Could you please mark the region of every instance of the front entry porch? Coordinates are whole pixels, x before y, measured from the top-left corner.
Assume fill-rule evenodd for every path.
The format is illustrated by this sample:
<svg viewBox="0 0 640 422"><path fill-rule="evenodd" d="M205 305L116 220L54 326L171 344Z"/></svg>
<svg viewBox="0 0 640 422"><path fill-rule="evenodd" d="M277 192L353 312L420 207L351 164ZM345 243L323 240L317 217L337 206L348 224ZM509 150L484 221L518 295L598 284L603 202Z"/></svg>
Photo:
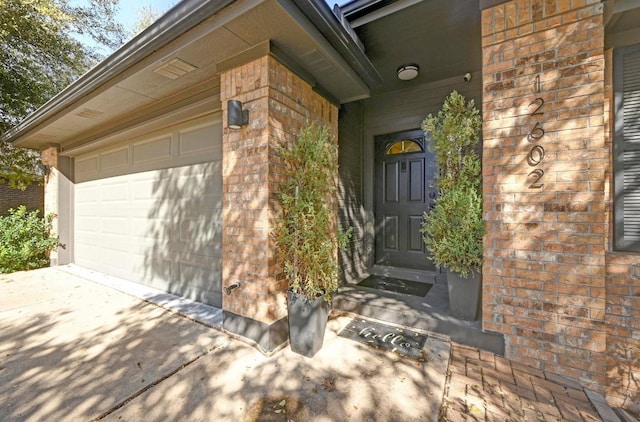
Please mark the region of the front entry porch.
<svg viewBox="0 0 640 422"><path fill-rule="evenodd" d="M490 351L499 355L504 355L505 349L504 337L500 334L489 332L482 330L482 320L466 321L454 318L450 313L446 274L433 273L434 282L425 296L421 297L372 288L353 283L346 284L342 286L333 300L333 308L340 311L352 313L374 319L404 326L441 334L448 336L452 341Z"/></svg>

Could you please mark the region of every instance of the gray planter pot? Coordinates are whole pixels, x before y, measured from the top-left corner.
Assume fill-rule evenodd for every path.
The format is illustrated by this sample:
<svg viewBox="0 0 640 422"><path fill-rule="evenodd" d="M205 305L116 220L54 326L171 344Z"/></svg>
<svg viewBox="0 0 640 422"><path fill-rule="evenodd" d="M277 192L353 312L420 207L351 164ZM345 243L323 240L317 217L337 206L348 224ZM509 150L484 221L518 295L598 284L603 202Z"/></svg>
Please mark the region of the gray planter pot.
<svg viewBox="0 0 640 422"><path fill-rule="evenodd" d="M457 273L450 271L447 274L447 280L451 313L456 318L471 321L476 321L481 299L481 286L482 276L481 271L476 271L473 275L468 278L463 278Z"/></svg>
<svg viewBox="0 0 640 422"><path fill-rule="evenodd" d="M312 301L308 301L306 296L289 291L288 294L288 316L290 344L292 351L308 357L312 357L319 351L322 346L326 327L330 310L330 305L321 297Z"/></svg>

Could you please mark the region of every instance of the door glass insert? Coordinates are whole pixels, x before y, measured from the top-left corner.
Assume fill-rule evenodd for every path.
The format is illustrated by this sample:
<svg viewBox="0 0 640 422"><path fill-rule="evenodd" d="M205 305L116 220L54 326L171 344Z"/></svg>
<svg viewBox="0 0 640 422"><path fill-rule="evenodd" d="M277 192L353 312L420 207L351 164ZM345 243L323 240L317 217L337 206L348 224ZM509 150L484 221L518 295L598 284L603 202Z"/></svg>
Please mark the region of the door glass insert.
<svg viewBox="0 0 640 422"><path fill-rule="evenodd" d="M423 152L422 145L415 140L409 139L404 139L392 143L387 147L385 155L390 155L403 154L417 152Z"/></svg>

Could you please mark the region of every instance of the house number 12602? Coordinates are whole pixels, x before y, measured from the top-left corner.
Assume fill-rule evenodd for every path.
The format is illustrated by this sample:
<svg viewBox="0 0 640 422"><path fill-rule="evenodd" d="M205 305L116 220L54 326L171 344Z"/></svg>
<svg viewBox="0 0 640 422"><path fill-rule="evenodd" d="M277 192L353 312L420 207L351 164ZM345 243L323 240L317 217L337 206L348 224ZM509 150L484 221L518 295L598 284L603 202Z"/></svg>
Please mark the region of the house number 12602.
<svg viewBox="0 0 640 422"><path fill-rule="evenodd" d="M545 148L540 144L541 140L545 134L545 132L540 121L536 121L535 125L531 128L527 136L529 142L534 144L529 151L527 157L527 162L529 166L536 167L541 164L545 156ZM529 188L534 188L539 189L545 184L540 182L544 174L544 170L540 168L536 168L527 175L533 182L529 184ZM533 117L544 115L542 109L544 105L544 99L540 97L536 97L529 105L529 109L533 108L533 112L529 115ZM534 93L541 93L541 86L540 75L537 75L534 81Z"/></svg>

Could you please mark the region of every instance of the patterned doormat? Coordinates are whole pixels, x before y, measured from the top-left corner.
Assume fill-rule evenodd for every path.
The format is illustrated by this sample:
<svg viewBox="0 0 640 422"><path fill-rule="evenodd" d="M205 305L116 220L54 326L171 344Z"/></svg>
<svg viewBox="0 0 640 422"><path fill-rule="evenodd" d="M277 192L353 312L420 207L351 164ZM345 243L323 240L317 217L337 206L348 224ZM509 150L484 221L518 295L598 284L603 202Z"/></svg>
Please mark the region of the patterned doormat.
<svg viewBox="0 0 640 422"><path fill-rule="evenodd" d="M422 352L427 336L408 329L404 329L366 320L361 318L353 318L338 335L341 337L353 340L372 347L385 349L420 361L422 356Z"/></svg>
<svg viewBox="0 0 640 422"><path fill-rule="evenodd" d="M425 297L433 285L429 283L426 283L392 278L379 276L370 276L358 284L358 285L371 288L420 297Z"/></svg>

